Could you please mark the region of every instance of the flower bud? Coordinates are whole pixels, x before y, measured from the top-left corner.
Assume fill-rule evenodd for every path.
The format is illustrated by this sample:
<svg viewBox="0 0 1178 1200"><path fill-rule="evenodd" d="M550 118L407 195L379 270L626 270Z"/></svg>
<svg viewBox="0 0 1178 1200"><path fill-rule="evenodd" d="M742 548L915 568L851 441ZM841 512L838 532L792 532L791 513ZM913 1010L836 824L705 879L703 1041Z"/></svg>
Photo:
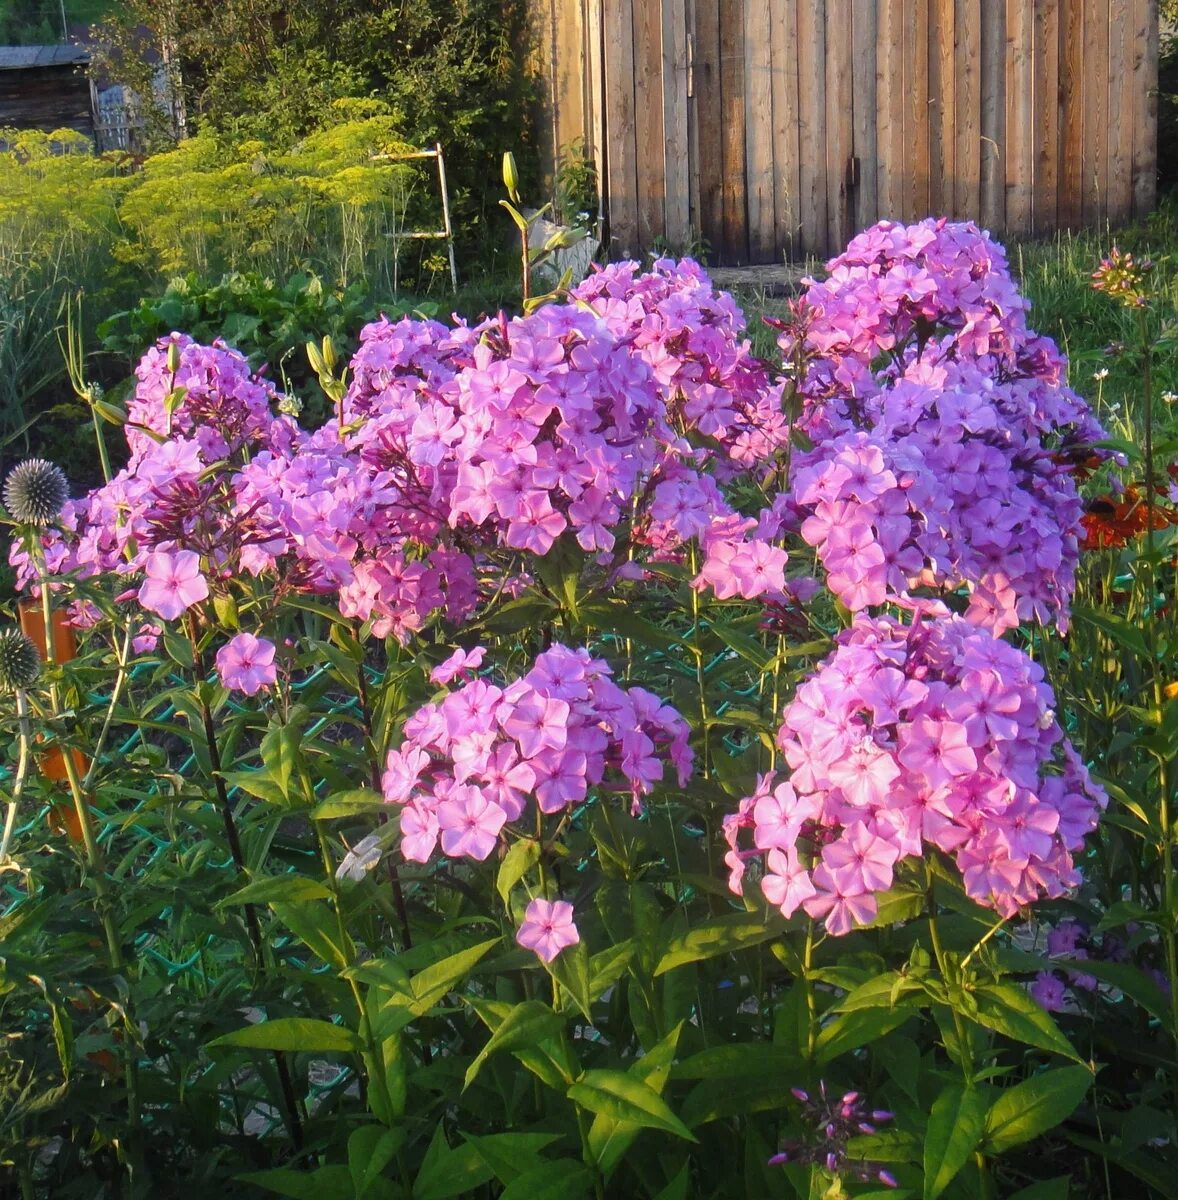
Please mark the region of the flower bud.
<svg viewBox="0 0 1178 1200"><path fill-rule="evenodd" d="M181 363L181 352L178 343L173 341L168 344L166 363L168 371L174 375L179 371Z"/></svg>
<svg viewBox="0 0 1178 1200"><path fill-rule="evenodd" d="M518 195L519 182L517 169L514 157L511 152L504 152L502 166L502 175L504 184L511 198L515 199Z"/></svg>
<svg viewBox="0 0 1178 1200"><path fill-rule="evenodd" d="M14 520L23 525L48 526L60 513L69 496L68 484L64 474L55 464L35 457L18 464L9 474L3 489L4 503Z"/></svg>

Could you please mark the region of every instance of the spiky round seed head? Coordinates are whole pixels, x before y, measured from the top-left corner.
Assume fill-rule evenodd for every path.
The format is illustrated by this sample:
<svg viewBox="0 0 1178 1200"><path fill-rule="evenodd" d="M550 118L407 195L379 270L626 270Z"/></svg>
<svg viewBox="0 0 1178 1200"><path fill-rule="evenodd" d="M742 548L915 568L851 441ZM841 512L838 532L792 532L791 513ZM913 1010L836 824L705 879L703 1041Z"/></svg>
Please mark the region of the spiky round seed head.
<svg viewBox="0 0 1178 1200"><path fill-rule="evenodd" d="M58 516L69 497L68 483L64 474L55 464L35 457L18 464L9 474L3 489L4 502L11 516L19 523L38 526L48 525Z"/></svg>
<svg viewBox="0 0 1178 1200"><path fill-rule="evenodd" d="M40 673L41 661L36 645L20 629L10 628L0 631L0 690L7 692L29 688L35 683Z"/></svg>

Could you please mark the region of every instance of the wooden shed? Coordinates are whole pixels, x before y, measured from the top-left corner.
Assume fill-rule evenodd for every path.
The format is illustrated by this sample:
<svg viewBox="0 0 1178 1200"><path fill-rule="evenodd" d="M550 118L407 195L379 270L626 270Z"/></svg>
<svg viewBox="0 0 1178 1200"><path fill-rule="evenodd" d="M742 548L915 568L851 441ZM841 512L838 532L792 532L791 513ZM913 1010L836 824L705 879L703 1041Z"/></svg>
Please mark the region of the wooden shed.
<svg viewBox="0 0 1178 1200"><path fill-rule="evenodd" d="M552 153L580 138L597 163L603 209L614 253L637 252L661 244L680 249L704 239L718 264L767 263L833 253L857 230L881 218L915 220L933 214L972 219L999 235L1043 234L1065 227L1122 222L1153 207L1156 188L1158 0L531 0L547 95L546 132Z"/></svg>
<svg viewBox="0 0 1178 1200"><path fill-rule="evenodd" d="M91 86L85 70L89 55L85 48L70 44L36 46L0 46L0 127L32 128L50 131L61 128L71 128L92 137L94 133Z"/></svg>

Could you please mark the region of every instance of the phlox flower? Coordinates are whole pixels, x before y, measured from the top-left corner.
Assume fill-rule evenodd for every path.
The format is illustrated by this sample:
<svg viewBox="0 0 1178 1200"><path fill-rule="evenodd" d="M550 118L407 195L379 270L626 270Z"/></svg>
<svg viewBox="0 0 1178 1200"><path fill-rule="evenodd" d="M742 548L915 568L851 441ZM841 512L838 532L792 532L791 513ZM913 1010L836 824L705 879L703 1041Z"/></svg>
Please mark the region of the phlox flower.
<svg viewBox="0 0 1178 1200"><path fill-rule="evenodd" d="M469 857L479 861L485 860L494 849L499 833L508 817L503 809L492 801L476 786L459 785L450 790L446 798L438 803L436 811L442 849L448 855Z"/></svg>
<svg viewBox="0 0 1178 1200"><path fill-rule="evenodd" d="M529 903L525 911L524 920L516 934L518 944L533 951L544 963L550 963L566 948L580 942L580 935L573 918L573 905L565 901L550 901L537 897Z"/></svg>
<svg viewBox="0 0 1178 1200"><path fill-rule="evenodd" d="M173 620L189 608L207 598L209 594L207 581L201 572L200 557L192 551L182 550L174 552L159 550L151 553L147 558L144 568L145 579L138 592L139 603L166 620Z"/></svg>
<svg viewBox="0 0 1178 1200"><path fill-rule="evenodd" d="M276 650L275 645L267 639L258 637L246 631L236 635L224 646L219 649L215 658L218 675L223 685L228 688L252 696L262 689L272 686L276 682L277 674L274 661Z"/></svg>

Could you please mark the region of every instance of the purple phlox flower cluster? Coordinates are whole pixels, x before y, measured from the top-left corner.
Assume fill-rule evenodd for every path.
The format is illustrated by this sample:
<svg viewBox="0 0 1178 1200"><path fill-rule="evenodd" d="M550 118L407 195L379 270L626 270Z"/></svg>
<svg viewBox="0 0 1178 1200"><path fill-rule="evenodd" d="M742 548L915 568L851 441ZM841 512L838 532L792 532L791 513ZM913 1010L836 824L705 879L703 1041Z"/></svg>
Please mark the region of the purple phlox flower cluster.
<svg viewBox="0 0 1178 1200"><path fill-rule="evenodd" d="M58 526L45 537L46 566L51 574L76 573L83 578L109 573L144 580L136 593L144 609L170 621L208 596L210 575L233 570L242 547L250 541L251 514L237 506L228 481L247 455L288 441L297 429L288 418L273 418L269 408L276 395L270 385L252 376L245 358L220 342L209 348L176 333L149 351L136 371L138 382L124 430L131 454L127 466L107 483L65 506ZM22 587L31 585L36 574L22 545L14 544L9 555ZM84 605L75 614L76 624L90 624L97 615ZM169 347L178 365L174 374L168 367Z"/></svg>
<svg viewBox="0 0 1178 1200"><path fill-rule="evenodd" d="M812 281L782 342L787 354L803 353L801 425L815 447L798 458L791 493L800 510L804 535L828 571L828 585L848 607L858 610L919 585L971 589L970 618L998 632L1028 620L1065 624L1078 560L1082 508L1073 472L1105 434L1083 401L1064 385L1066 364L1052 342L1032 334L1000 248L972 225L927 221L907 228L884 222L856 238L820 284Z"/></svg>
<svg viewBox="0 0 1178 1200"><path fill-rule="evenodd" d="M891 888L898 864L936 850L955 859L967 895L1008 917L1041 896L1058 897L1080 881L1072 859L1108 801L1064 736L1054 715L1054 696L1041 668L1024 653L940 606L918 601L912 622L859 615L831 654L788 705L776 740L792 772L787 783L767 774L724 822L731 889L740 894L748 861L761 863L760 888L766 899L788 917L801 908L837 936L870 922L877 913L877 897Z"/></svg>
<svg viewBox="0 0 1178 1200"><path fill-rule="evenodd" d="M645 273L636 262L619 262L597 269L571 293L574 299L589 304L617 337L627 339L651 369L672 422L729 463L748 468L774 455L788 440L790 429L781 404L781 385L771 383L762 364L751 352L743 314L729 294L716 291L703 268L691 259L676 260L660 258Z"/></svg>
<svg viewBox="0 0 1178 1200"><path fill-rule="evenodd" d="M897 1187L896 1178L879 1164L849 1157L850 1139L876 1134L879 1126L893 1121L893 1114L885 1110L871 1110L861 1093L852 1090L839 1096L829 1093L824 1080L820 1081L817 1097L800 1088L792 1088L791 1093L800 1104L804 1131L801 1137L789 1139L782 1143L780 1150L768 1160L769 1165L792 1163L819 1166L835 1175L845 1175L864 1182L879 1182L888 1187Z"/></svg>
<svg viewBox="0 0 1178 1200"><path fill-rule="evenodd" d="M1047 1011L1056 1012L1070 1008L1074 1011L1080 996L1095 996L1099 987L1098 977L1076 965L1088 961L1123 963L1135 962L1168 998L1170 987L1168 976L1158 967L1159 947L1156 938L1136 936L1143 932L1136 923L1129 923L1124 930L1128 940L1105 933L1095 933L1086 923L1066 918L1049 930L1045 939L1048 958L1067 961L1036 975L1029 988L1030 996Z"/></svg>
<svg viewBox="0 0 1178 1200"><path fill-rule="evenodd" d="M574 909L571 903L564 901L549 901L540 897L530 901L525 911L524 919L516 935L517 944L533 951L544 963L550 963L567 947L579 943L580 935L573 917Z"/></svg>
<svg viewBox="0 0 1178 1200"><path fill-rule="evenodd" d="M483 678L472 679L416 712L405 724L403 745L389 754L382 782L385 802L400 806L401 849L406 859L426 863L439 845L446 856L484 860L493 852L505 825L521 819L532 804L542 814L560 813L586 800L593 788L628 793L634 805L662 779L667 762L674 768L681 786L689 779L692 763L688 725L674 709L643 688L624 689L613 682L609 666L585 650L556 645L538 656L528 674L501 687Z"/></svg>

